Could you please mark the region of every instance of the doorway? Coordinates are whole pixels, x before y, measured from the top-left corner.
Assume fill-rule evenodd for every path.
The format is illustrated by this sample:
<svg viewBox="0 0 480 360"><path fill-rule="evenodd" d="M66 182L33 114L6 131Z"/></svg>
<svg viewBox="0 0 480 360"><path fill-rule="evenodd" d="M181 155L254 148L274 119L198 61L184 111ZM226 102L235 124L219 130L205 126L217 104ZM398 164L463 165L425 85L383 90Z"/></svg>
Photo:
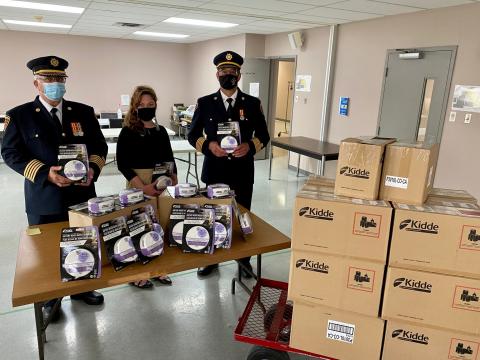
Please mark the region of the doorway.
<svg viewBox="0 0 480 360"><path fill-rule="evenodd" d="M377 134L382 137L393 137L403 141L411 142L422 141L439 143L441 139L457 48L456 46L401 50L388 50L387 56L379 115Z"/></svg>

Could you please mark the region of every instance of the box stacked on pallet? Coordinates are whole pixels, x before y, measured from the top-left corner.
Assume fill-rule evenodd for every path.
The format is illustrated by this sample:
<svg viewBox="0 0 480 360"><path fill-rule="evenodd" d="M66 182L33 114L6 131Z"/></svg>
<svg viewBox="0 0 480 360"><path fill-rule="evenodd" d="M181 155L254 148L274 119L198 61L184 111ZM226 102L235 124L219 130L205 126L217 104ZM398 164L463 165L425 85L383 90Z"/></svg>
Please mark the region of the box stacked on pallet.
<svg viewBox="0 0 480 360"><path fill-rule="evenodd" d="M311 177L301 191L297 194L292 231L292 249L289 288L289 299L294 301L290 346L305 351L339 359L371 360L380 358L384 326L384 322L379 316L387 252L392 209L389 203L384 201L366 200L335 196L333 192L333 182L319 177Z"/></svg>

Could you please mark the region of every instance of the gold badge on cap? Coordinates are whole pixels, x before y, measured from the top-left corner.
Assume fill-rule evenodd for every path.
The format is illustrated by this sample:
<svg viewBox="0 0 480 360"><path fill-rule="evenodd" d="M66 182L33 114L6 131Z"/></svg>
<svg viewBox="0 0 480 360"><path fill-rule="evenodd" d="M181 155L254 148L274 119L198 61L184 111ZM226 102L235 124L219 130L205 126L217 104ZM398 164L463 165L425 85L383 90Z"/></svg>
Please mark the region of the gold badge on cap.
<svg viewBox="0 0 480 360"><path fill-rule="evenodd" d="M50 63L52 66L57 67L59 64L59 60L55 58L51 58Z"/></svg>
<svg viewBox="0 0 480 360"><path fill-rule="evenodd" d="M227 53L226 55L226 59L229 61L232 60L233 57L231 53Z"/></svg>

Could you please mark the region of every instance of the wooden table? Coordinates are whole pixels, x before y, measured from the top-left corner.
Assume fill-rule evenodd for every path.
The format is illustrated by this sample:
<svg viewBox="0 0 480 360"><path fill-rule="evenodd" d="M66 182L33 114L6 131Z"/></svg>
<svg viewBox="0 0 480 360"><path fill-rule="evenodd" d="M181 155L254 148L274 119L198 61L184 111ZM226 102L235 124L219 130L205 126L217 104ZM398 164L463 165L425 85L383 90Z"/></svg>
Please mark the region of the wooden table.
<svg viewBox="0 0 480 360"><path fill-rule="evenodd" d="M40 235L29 236L23 233L20 240L18 251L12 297L12 303L14 307L33 303L34 307L39 355L40 360L44 360L44 344L46 340L46 330L49 320L45 324L42 313L42 303L51 299L127 283L137 280L155 277L160 275L169 274L250 256L257 255L257 274L253 274L258 280L261 276L261 254L288 248L290 247L290 239L254 214L250 214L253 224L254 233L244 239L235 221L232 249L219 249L213 255L203 254L184 254L180 249L166 247L164 254L147 265L134 264L116 273L111 265L102 268L101 279L82 280L63 283L60 279L60 259L59 242L61 229L68 226L68 222L42 225L37 226L42 230ZM248 289L241 279L241 270L238 278L232 279L232 293L235 293L235 283L240 284L244 289Z"/></svg>
<svg viewBox="0 0 480 360"><path fill-rule="evenodd" d="M301 136L295 136L291 137L282 137L271 139L270 153L269 174L269 180L271 180L271 174L273 155L273 147L278 147L290 151L298 153L297 170L297 176L299 175L300 165L300 159L301 155L316 159L321 161L321 166L320 175L324 176L325 161L334 160L338 160L339 149L339 145Z"/></svg>

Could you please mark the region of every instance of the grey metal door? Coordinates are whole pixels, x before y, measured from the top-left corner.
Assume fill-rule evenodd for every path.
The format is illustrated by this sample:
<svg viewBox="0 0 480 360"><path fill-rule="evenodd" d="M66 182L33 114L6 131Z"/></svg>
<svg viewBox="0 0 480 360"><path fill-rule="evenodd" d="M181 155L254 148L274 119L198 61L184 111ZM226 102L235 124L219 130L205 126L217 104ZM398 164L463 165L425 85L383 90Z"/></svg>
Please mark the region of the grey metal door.
<svg viewBox="0 0 480 360"><path fill-rule="evenodd" d="M268 113L269 106L268 106L270 86L270 59L250 59L246 58L242 67L242 91L251 95L250 90L255 91L258 86L258 96L261 101L266 120L269 120ZM267 156L266 149L264 149L255 155L256 160L266 159ZM267 126L270 128L268 123Z"/></svg>
<svg viewBox="0 0 480 360"><path fill-rule="evenodd" d="M456 52L456 47L435 48L408 50L389 50L387 54L387 62L379 115L378 135L384 137L393 137L407 141L429 141L440 142L444 121Z"/></svg>

